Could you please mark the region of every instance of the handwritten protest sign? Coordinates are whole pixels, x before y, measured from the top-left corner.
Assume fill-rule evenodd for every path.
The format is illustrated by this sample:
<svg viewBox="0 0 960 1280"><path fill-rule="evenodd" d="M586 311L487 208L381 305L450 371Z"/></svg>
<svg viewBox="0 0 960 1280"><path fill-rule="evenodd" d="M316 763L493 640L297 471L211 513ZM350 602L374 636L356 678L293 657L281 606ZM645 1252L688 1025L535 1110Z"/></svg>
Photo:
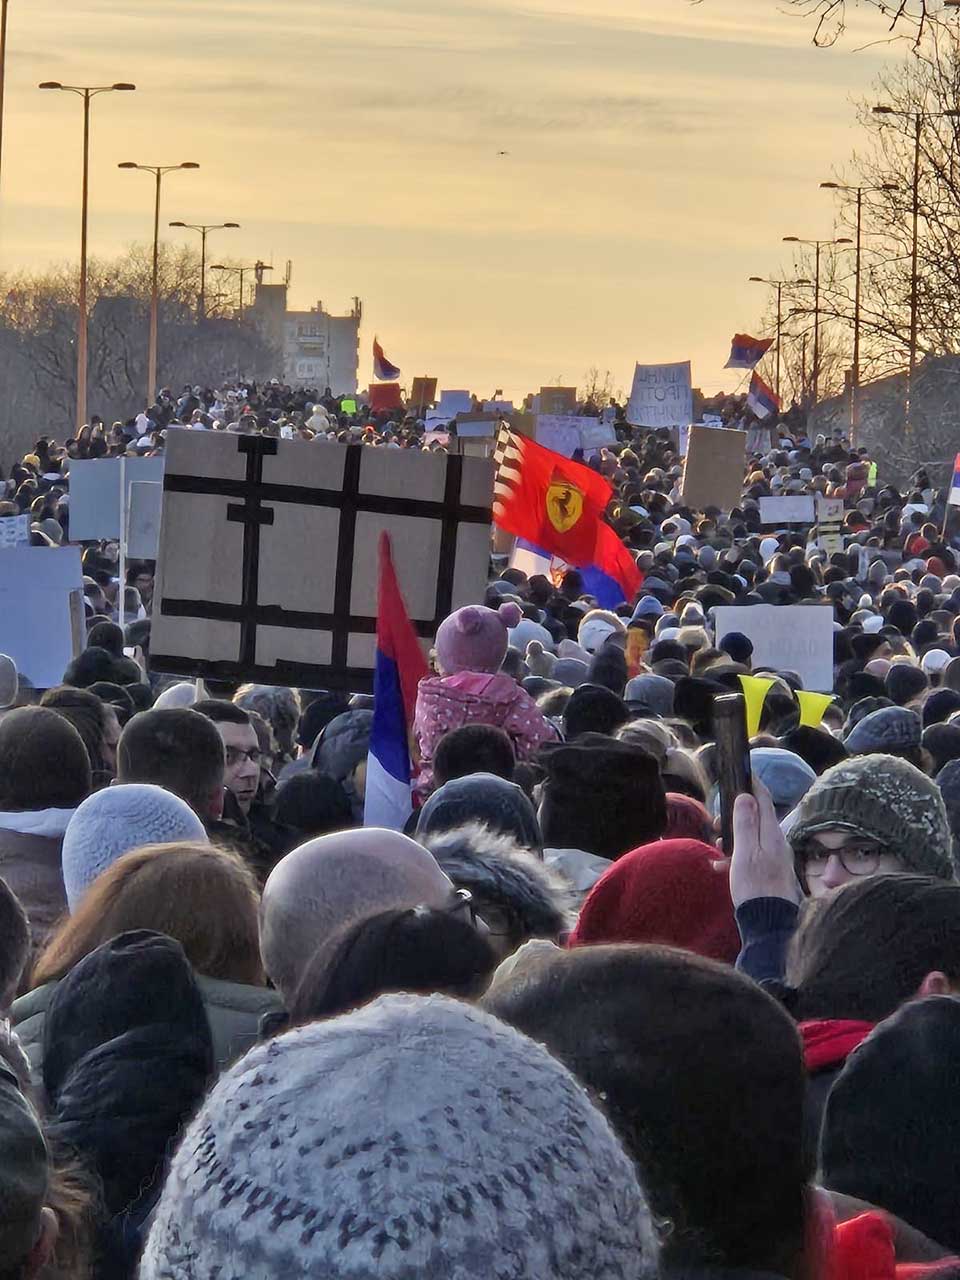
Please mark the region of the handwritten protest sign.
<svg viewBox="0 0 960 1280"><path fill-rule="evenodd" d="M728 633L737 632L746 636L753 644L752 666L755 671L768 667L773 670L789 670L797 673L807 691L832 692L834 671L833 660L834 635L833 611L830 607L814 605L777 606L760 605L756 606L720 606L713 610L716 627L716 639L718 646Z"/></svg>
<svg viewBox="0 0 960 1280"><path fill-rule="evenodd" d="M760 498L759 503L760 518L763 525L780 526L791 524L813 524L815 519L814 496L808 495Z"/></svg>
<svg viewBox="0 0 960 1280"><path fill-rule="evenodd" d="M163 488L162 483L138 481L132 484L127 512L127 556L136 559L156 559L158 552Z"/></svg>
<svg viewBox="0 0 960 1280"><path fill-rule="evenodd" d="M569 459L577 449L581 448L581 436L578 419L559 415L549 415L541 414L537 416L536 434L535 439L546 448Z"/></svg>
<svg viewBox="0 0 960 1280"><path fill-rule="evenodd" d="M637 364L626 418L631 425L653 427L676 427L689 424L693 418L691 371L690 361L648 366Z"/></svg>
<svg viewBox="0 0 960 1280"><path fill-rule="evenodd" d="M31 534L31 518L29 514L5 517L0 518L0 549L6 549L18 545L29 543Z"/></svg>
<svg viewBox="0 0 960 1280"><path fill-rule="evenodd" d="M612 424L591 418L576 419L580 425L581 446L587 456L591 453L617 442L616 432Z"/></svg>
<svg viewBox="0 0 960 1280"><path fill-rule="evenodd" d="M120 491L120 459L84 460L71 461L69 478L70 494L70 538L74 541L120 538L121 532ZM123 462L126 478L128 506L131 485L136 482L161 482L164 470L164 458L125 458Z"/></svg>
<svg viewBox="0 0 960 1280"><path fill-rule="evenodd" d="M690 430L681 491L683 503L700 511L712 506L728 512L740 504L744 480L745 432L727 429L718 429L694 425Z"/></svg>

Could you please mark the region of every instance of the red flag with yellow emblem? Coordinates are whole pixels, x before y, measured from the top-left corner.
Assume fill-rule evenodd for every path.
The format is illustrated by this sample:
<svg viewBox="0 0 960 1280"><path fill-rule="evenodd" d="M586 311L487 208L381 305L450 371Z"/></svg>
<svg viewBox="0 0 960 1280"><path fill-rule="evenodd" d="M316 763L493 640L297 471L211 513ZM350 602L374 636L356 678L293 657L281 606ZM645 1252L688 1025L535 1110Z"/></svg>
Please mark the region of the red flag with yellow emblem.
<svg viewBox="0 0 960 1280"><path fill-rule="evenodd" d="M608 481L589 467L566 458L521 435L505 430L500 437L495 456L498 465L493 508L494 522L502 529L571 564L580 565L593 563L601 517L612 497L612 488Z"/></svg>

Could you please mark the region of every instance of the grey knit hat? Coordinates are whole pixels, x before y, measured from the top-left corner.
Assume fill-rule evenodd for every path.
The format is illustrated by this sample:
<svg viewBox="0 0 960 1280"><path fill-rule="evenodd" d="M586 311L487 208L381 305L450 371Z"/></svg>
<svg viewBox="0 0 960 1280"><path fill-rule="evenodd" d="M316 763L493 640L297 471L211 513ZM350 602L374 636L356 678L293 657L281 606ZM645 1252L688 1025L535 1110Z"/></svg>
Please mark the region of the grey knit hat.
<svg viewBox="0 0 960 1280"><path fill-rule="evenodd" d="M923 725L921 716L914 711L900 706L888 706L873 711L858 722L845 739L845 746L852 756L874 753L883 753L921 747Z"/></svg>
<svg viewBox="0 0 960 1280"><path fill-rule="evenodd" d="M539 1045L480 1011L450 999L386 996L352 1015L306 1026L254 1049L218 1082L187 1132L171 1167L141 1264L140 1280L211 1280L215 1277L349 1277L355 1280L479 1280L643 1280L656 1274L657 1252L650 1215L632 1165L605 1120L573 1077Z"/></svg>
<svg viewBox="0 0 960 1280"><path fill-rule="evenodd" d="M907 871L953 881L955 875L950 827L943 798L935 782L907 761L887 755L873 754L846 760L827 770L808 791L796 809L796 819L787 837L795 853L799 853L812 835L827 829L843 828L856 831L871 839L900 860Z"/></svg>

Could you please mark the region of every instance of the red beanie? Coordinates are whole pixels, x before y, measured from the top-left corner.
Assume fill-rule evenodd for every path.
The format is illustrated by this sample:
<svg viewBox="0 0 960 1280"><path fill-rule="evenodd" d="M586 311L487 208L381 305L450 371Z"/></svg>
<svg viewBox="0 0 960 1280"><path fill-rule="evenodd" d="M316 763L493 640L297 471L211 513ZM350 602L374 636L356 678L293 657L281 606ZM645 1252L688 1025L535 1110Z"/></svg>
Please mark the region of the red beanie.
<svg viewBox="0 0 960 1280"><path fill-rule="evenodd" d="M666 797L667 807L667 825L663 833L663 840L690 839L709 843L714 830L714 821L704 805L691 797L681 794L668 792Z"/></svg>
<svg viewBox="0 0 960 1280"><path fill-rule="evenodd" d="M636 849L615 862L594 886L584 904L569 943L570 947L610 943L655 943L675 946L732 965L740 952L740 940L729 890L729 866L718 849L696 840L676 839L655 842Z"/></svg>

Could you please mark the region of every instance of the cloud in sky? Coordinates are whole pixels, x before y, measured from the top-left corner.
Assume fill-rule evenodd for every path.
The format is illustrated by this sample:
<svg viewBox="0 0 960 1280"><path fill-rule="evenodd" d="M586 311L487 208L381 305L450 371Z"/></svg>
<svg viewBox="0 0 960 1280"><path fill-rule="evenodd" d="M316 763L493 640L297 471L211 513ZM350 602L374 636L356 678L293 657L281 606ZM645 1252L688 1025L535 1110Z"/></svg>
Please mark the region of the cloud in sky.
<svg viewBox="0 0 960 1280"><path fill-rule="evenodd" d="M113 0L37 0L11 7L1 240L5 262L34 266L75 256L79 177L79 104L34 89L41 78L88 83L133 78L137 94L95 103L91 248L105 255L150 234L150 191L146 175L117 173L117 160L200 161L200 172L172 175L164 189L164 219L241 221L228 246L236 256L295 260L293 302L344 310L358 293L369 320L407 371L436 372L442 383L520 394L559 374L574 380L595 364L628 383L634 360L693 358L696 379L711 390L732 384L721 368L730 332L755 326L763 298L745 279L786 262L781 236L828 234L832 207L816 185L845 160L856 139L851 96L864 93L889 50L851 51L859 32L840 50L811 49L808 29L769 0L379 0L145 0L121 7Z"/></svg>

